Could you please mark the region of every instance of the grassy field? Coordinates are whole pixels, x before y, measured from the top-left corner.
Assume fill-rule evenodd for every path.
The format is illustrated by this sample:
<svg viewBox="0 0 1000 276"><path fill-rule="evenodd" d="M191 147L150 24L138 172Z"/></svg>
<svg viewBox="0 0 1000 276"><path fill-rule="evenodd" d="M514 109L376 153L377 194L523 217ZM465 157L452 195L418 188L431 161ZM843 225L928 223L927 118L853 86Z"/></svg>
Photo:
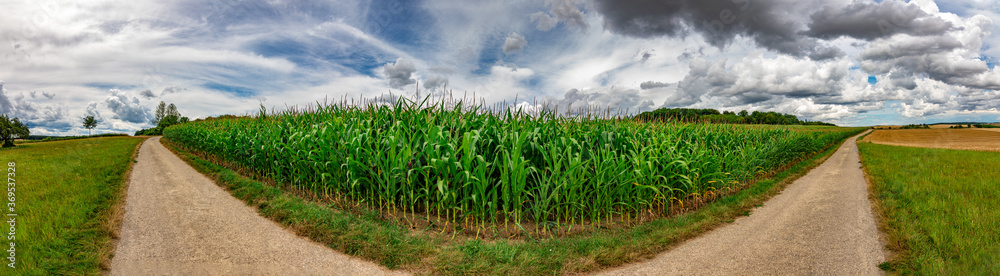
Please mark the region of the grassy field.
<svg viewBox="0 0 1000 276"><path fill-rule="evenodd" d="M427 105L399 100L392 105L327 105L305 112L288 111L234 119L189 123L166 129L164 137L176 143L215 155L219 160L251 174L295 189L306 190L345 206L362 206L419 227L429 220L447 232L508 236L568 234L586 227L604 227L611 224L641 222L671 214L685 199L728 192L760 175L770 173L810 156L862 129L837 129L830 131L789 130L783 127L699 124L649 123L608 118L563 118L550 113L531 115L512 110L486 111L473 107L440 103Z"/></svg>
<svg viewBox="0 0 1000 276"><path fill-rule="evenodd" d="M9 260L4 260L4 267L0 267L0 274L11 275L100 275L103 262L108 260L113 249L110 243L111 237L118 223L113 221L115 210L124 195L125 177L133 162L133 156L138 144L145 138L119 137L109 137L23 144L13 148L0 150L0 160L6 169L10 162L15 162L16 214L16 259L15 268L8 267Z"/></svg>
<svg viewBox="0 0 1000 276"><path fill-rule="evenodd" d="M903 274L932 275L983 275L994 274L1000 271L1000 184L1000 153L956 150L904 147L865 143L858 143L865 169L872 184L873 204L881 209L881 230L888 235L888 246L896 255L883 268Z"/></svg>

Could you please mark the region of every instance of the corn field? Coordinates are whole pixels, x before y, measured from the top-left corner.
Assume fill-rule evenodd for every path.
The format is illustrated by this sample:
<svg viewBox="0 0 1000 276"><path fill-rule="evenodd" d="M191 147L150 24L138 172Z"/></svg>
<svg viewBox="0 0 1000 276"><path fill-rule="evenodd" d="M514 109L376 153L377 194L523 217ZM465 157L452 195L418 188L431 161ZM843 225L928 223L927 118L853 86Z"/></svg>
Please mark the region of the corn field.
<svg viewBox="0 0 1000 276"><path fill-rule="evenodd" d="M531 221L537 224L594 222L643 213L662 213L687 196L724 189L798 161L856 133L856 129L816 132L732 125L652 123L613 118L556 116L552 111L534 115L509 108L486 108L441 102L432 105L403 99L391 103L341 104L320 105L309 110L269 113L262 109L259 115L188 123L166 128L163 137L180 145L208 153L282 185L303 189L370 208L439 215L447 221L491 225Z"/></svg>

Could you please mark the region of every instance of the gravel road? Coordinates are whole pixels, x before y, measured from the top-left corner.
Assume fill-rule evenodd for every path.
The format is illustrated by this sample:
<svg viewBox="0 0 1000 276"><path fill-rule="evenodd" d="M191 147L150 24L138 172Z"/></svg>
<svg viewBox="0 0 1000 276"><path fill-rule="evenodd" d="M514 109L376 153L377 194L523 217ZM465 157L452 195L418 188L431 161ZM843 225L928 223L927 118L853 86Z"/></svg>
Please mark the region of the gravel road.
<svg viewBox="0 0 1000 276"><path fill-rule="evenodd" d="M232 196L192 168L159 143L159 136L146 140L141 147L131 175L120 238L112 261L110 274L115 275L381 275L395 273L368 261L348 256L298 236L275 223L258 215L255 210Z"/></svg>
<svg viewBox="0 0 1000 276"><path fill-rule="evenodd" d="M600 273L612 275L871 275L883 274L876 266L885 260L885 255L868 198L867 184L861 169L855 137L851 137L828 160L785 188L783 192L752 211L750 216L738 218L734 222L686 242L648 261L628 265Z"/></svg>

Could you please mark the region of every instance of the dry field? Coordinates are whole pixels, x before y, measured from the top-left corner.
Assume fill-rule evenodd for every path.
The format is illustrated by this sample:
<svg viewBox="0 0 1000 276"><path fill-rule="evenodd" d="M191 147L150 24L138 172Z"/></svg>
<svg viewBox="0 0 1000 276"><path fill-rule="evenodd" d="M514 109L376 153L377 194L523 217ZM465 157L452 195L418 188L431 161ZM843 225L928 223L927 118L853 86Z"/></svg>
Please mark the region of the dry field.
<svg viewBox="0 0 1000 276"><path fill-rule="evenodd" d="M936 148L987 151L1000 151L1000 130L996 129L913 129L897 130L876 130L862 140L880 144L915 147Z"/></svg>

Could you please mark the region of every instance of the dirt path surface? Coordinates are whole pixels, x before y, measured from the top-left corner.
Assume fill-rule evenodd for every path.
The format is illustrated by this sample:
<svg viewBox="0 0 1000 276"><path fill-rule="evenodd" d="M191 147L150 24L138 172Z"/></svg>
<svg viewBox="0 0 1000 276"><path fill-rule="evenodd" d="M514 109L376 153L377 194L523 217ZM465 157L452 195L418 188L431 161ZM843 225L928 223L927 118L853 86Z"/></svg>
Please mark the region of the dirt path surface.
<svg viewBox="0 0 1000 276"><path fill-rule="evenodd" d="M868 198L867 184L861 169L857 147L852 136L828 160L785 188L783 192L752 211L750 216L738 218L734 222L686 242L646 262L633 264L602 273L614 275L865 275L882 274L877 265L886 259Z"/></svg>
<svg viewBox="0 0 1000 276"><path fill-rule="evenodd" d="M146 140L141 147L132 172L120 237L111 266L111 275L381 275L395 273L368 261L350 257L319 244L307 240L258 215L255 210L232 196L192 168L159 143L159 136Z"/></svg>

